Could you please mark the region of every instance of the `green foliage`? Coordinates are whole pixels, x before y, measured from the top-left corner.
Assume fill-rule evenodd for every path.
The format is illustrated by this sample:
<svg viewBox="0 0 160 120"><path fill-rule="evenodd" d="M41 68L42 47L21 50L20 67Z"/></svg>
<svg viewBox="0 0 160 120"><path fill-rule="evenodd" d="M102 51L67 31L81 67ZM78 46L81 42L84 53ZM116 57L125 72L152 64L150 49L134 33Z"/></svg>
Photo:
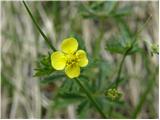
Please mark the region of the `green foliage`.
<svg viewBox="0 0 160 120"><path fill-rule="evenodd" d="M59 74L59 73L51 71L51 74L53 72L53 74L47 76L43 78L40 82L43 84L48 84L56 81L60 79L58 78L64 78L66 76L63 74Z"/></svg>
<svg viewBox="0 0 160 120"><path fill-rule="evenodd" d="M131 10L125 7L126 8L118 8L118 4L117 3L119 2L115 1L105 1L107 2L102 1L98 1L96 2L89 2L89 4L84 4L82 3L81 7L80 5L80 11L81 15L85 18L100 18L102 19L107 18L118 17L122 17L128 15L129 15L130 11Z"/></svg>
<svg viewBox="0 0 160 120"><path fill-rule="evenodd" d="M107 42L106 46L106 50L112 53L116 53L123 54L131 47L132 41L127 40L123 39L123 36L119 36L119 37L111 39L111 40ZM139 51L140 51L140 47L139 49L138 44L135 44L132 49L127 53L129 54L133 54Z"/></svg>
<svg viewBox="0 0 160 120"><path fill-rule="evenodd" d="M54 73L54 70L52 66L51 67L51 63L50 54L47 56L44 55L40 57L38 62L37 63L37 68L34 70L36 71L34 76L38 76L37 77L50 75L53 71Z"/></svg>
<svg viewBox="0 0 160 120"><path fill-rule="evenodd" d="M86 108L90 107L89 106L89 104L87 100L82 100L84 101L81 101L77 108L77 113L81 114L82 112L86 112Z"/></svg>
<svg viewBox="0 0 160 120"><path fill-rule="evenodd" d="M123 54L128 50L130 50L126 53L130 55L131 54L133 54L140 51L139 44L138 46L137 34L135 34L130 30L128 25L127 24L123 19L120 18L116 20L118 27L120 32L115 34L112 37L107 43L106 46L106 50L112 53L116 53Z"/></svg>
<svg viewBox="0 0 160 120"><path fill-rule="evenodd" d="M84 98L85 97L79 94L80 93L70 92L63 92L62 94L62 92L58 94L58 97L60 97L64 99L73 99L77 100L75 99L80 100Z"/></svg>
<svg viewBox="0 0 160 120"><path fill-rule="evenodd" d="M60 92L65 93L70 93L68 92L75 93L80 93L78 92L82 93L80 91L80 87L76 84L74 80L66 79L65 78L59 90L59 93L62 93Z"/></svg>

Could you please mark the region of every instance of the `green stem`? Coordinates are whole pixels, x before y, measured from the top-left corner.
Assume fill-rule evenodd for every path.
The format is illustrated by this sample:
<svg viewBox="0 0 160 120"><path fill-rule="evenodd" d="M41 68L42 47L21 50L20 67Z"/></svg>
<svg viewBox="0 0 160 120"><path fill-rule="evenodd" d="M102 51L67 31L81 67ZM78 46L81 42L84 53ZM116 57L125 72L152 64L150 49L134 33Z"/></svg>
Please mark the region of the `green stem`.
<svg viewBox="0 0 160 120"><path fill-rule="evenodd" d="M123 64L127 55L132 48L133 44L132 44L130 48L128 48L124 54L122 59L120 63L119 70L118 68L118 73L116 79L116 83L115 81L116 85L116 89L118 87L120 76L122 70Z"/></svg>
<svg viewBox="0 0 160 120"><path fill-rule="evenodd" d="M99 105L97 104L95 100L92 96L91 94L80 81L78 78L75 78L75 79L77 83L84 91L90 100L97 110L101 115L103 118L107 118L105 114L103 112Z"/></svg>
<svg viewBox="0 0 160 120"><path fill-rule="evenodd" d="M110 107L110 109L108 114L108 118L109 116L111 118L113 110L115 110L112 108L114 108L112 104Z"/></svg>
<svg viewBox="0 0 160 120"><path fill-rule="evenodd" d="M132 116L133 119L136 119L137 116L140 112L144 103L145 102L148 95L154 86L155 80L153 80L151 79L149 84L148 85L146 89L141 97L140 101L139 102L136 107L136 108L133 113Z"/></svg>
<svg viewBox="0 0 160 120"><path fill-rule="evenodd" d="M54 51L56 51L56 50L52 44L50 40L49 42L49 40L41 29L40 27L33 16L30 10L25 2L26 1L22 1L25 7L33 22L38 30L41 34L43 38L44 38L48 46Z"/></svg>
<svg viewBox="0 0 160 120"><path fill-rule="evenodd" d="M133 47L136 42L136 40L138 36L145 26L149 21L150 20L152 16L150 15L146 21L142 26L136 33L136 36L132 39L134 39L132 43L131 44L131 45L126 51L123 56L121 63L120 61L120 66L119 67L117 76L115 80L116 82L115 81L116 87L117 88L118 87L120 75L121 73L123 64L125 59L127 55Z"/></svg>
<svg viewBox="0 0 160 120"><path fill-rule="evenodd" d="M160 67L156 66L153 66L153 64L149 64L147 63L151 63L150 59L147 59L145 54L145 50L143 54L142 52L142 56L144 60L144 64L145 64L148 75L147 73L148 76L145 78L149 78L145 80L149 82L148 83L143 93L140 97L140 99L136 107L135 108L131 117L134 119L137 118L138 115L141 111L145 102L146 102L147 96L148 98L149 93L151 93L151 92L155 86L156 82L156 76L158 73L158 68ZM156 69L153 69L154 68Z"/></svg>

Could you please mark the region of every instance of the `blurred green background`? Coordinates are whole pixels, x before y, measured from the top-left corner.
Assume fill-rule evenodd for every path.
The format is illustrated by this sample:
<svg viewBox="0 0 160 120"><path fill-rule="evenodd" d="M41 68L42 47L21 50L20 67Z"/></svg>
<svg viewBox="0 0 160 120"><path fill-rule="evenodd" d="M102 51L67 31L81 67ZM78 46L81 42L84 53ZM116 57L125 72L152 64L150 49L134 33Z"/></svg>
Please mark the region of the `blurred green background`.
<svg viewBox="0 0 160 120"><path fill-rule="evenodd" d="M158 55L153 53L152 44L158 44L158 27L159 23L158 16L158 1L128 2L127 1L121 2L109 2L97 1L84 2L78 1L66 2L68 1L54 2L37 1L35 2L27 2L28 5L38 23L57 50L62 40L70 36L75 36L78 40L81 48L86 49L90 60L90 63L86 69L82 71L82 75L85 76L82 80L88 87L99 104L106 114L111 118L158 118L158 100L159 96L158 89L158 66ZM61 72L47 73L42 69L38 75L40 77L33 77L36 71L33 69L37 68L37 61L40 60L41 56L53 52L47 46L43 38L34 25L22 2L2 2L1 3L1 118L102 118L99 114L88 100L81 89L77 85L74 81L66 79ZM105 97L104 92L111 84L116 77L119 66L125 50L130 46L133 39L137 34L136 33L146 21L149 17L151 15L151 18L145 26L138 36L136 44L133 49L126 58L124 62L120 78L121 81L118 88L122 95L122 102L119 103L110 101Z"/></svg>

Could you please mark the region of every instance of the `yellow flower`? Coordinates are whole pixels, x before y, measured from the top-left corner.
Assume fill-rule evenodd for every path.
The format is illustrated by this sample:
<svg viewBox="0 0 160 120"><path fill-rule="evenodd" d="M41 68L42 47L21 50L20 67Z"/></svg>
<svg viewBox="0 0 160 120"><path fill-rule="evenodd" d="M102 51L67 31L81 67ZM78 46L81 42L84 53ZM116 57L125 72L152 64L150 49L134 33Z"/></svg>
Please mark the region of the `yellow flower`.
<svg viewBox="0 0 160 120"><path fill-rule="evenodd" d="M78 43L76 39L72 37L70 38L64 39L61 45L61 51L57 51L52 53L51 58L51 64L54 69L59 70L63 70L64 68L66 75L70 78L74 78L79 76L80 74L80 67L85 67L88 63L88 59L84 50L78 50L77 52L78 47Z"/></svg>

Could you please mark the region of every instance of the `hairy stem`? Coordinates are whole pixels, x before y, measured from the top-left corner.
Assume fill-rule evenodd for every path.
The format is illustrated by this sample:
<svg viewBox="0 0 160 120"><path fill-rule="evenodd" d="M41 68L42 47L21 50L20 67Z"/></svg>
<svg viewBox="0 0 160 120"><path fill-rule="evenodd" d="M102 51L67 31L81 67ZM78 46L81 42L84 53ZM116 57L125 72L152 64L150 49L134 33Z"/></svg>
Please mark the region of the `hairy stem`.
<svg viewBox="0 0 160 120"><path fill-rule="evenodd" d="M41 29L40 27L33 16L30 10L24 0L23 3L25 7L33 22L38 30L41 34L42 36L45 40L48 46L54 51L56 51L56 50L52 44L50 40L49 42L49 40L42 30Z"/></svg>

